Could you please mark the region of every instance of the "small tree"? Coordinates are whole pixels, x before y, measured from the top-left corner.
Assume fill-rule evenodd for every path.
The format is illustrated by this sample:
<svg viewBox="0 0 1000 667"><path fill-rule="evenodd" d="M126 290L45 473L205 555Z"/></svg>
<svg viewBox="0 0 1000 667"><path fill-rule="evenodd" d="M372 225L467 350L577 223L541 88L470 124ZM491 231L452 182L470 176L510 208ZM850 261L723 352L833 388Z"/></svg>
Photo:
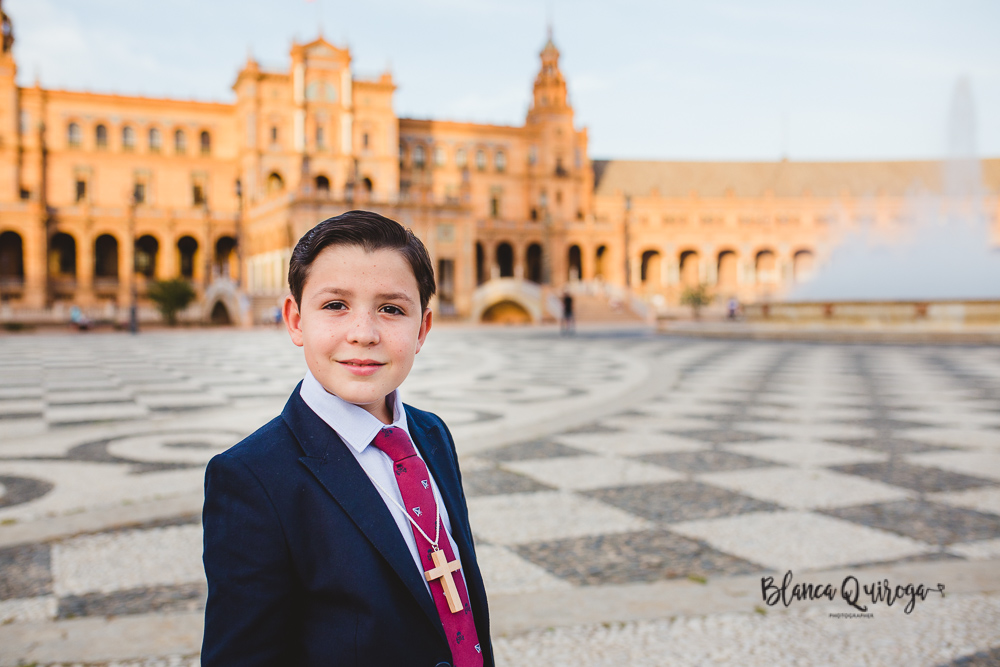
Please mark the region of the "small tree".
<svg viewBox="0 0 1000 667"><path fill-rule="evenodd" d="M706 284L699 284L696 286L685 288L680 299L682 304L691 306L693 315L695 319L699 319L701 308L711 303L711 295Z"/></svg>
<svg viewBox="0 0 1000 667"><path fill-rule="evenodd" d="M183 310L195 299L196 293L193 287L188 281L181 279L171 279L173 280L154 281L149 285L147 293L150 300L154 302L168 325L173 326L177 323L177 313Z"/></svg>

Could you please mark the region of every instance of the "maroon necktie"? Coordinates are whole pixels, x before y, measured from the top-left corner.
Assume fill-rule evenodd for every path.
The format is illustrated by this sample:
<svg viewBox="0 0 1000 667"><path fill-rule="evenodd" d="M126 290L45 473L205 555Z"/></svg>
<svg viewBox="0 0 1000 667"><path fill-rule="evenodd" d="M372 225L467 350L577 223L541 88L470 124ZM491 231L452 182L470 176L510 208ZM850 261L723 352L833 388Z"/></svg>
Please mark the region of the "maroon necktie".
<svg viewBox="0 0 1000 667"><path fill-rule="evenodd" d="M405 511L411 520L410 524L425 573L430 573L430 590L451 649L455 667L482 667L483 659L464 579L458 567L445 527L441 527L439 537L435 538L438 510L431 486L428 469L417 453L404 428L383 428L371 443L391 458L396 481L401 494ZM433 558L434 548L431 541L438 538L438 546L444 557ZM452 605L449 604L446 587L452 587ZM451 606L462 606L460 611L451 612ZM426 537L412 523L419 525Z"/></svg>

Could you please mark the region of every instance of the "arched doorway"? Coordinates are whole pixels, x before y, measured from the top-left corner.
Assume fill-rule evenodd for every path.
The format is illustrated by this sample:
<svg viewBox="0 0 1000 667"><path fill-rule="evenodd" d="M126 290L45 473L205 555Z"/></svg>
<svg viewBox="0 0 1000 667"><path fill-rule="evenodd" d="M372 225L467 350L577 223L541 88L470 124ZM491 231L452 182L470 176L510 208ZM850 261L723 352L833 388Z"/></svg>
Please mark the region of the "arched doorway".
<svg viewBox="0 0 1000 667"><path fill-rule="evenodd" d="M191 280L194 276L194 272L196 264L196 255L198 248L198 243L192 236L183 236L177 242L179 265L179 272L181 277Z"/></svg>
<svg viewBox="0 0 1000 667"><path fill-rule="evenodd" d="M0 236L0 280L7 282L23 282L24 274L23 249L23 242L20 235L12 231L5 231Z"/></svg>
<svg viewBox="0 0 1000 667"><path fill-rule="evenodd" d="M809 250L798 250L793 257L793 278L795 282L800 282L808 279L812 276L814 269L814 254Z"/></svg>
<svg viewBox="0 0 1000 667"><path fill-rule="evenodd" d="M486 273L485 260L485 255L482 243L477 241L475 246L476 258L476 277L477 285L482 285L488 278Z"/></svg>
<svg viewBox="0 0 1000 667"><path fill-rule="evenodd" d="M320 175L315 178L315 186L317 191L324 194L328 194L330 190L330 181L328 177L324 175Z"/></svg>
<svg viewBox="0 0 1000 667"><path fill-rule="evenodd" d="M228 309L222 301L217 301L213 307L210 317L210 320L213 325L229 325L233 323Z"/></svg>
<svg viewBox="0 0 1000 667"><path fill-rule="evenodd" d="M601 245L596 249L595 258L595 278L605 279L605 258L607 254L607 248L605 245Z"/></svg>
<svg viewBox="0 0 1000 667"><path fill-rule="evenodd" d="M774 253L769 250L763 250L757 253L755 265L756 280L758 284L772 284L778 282L776 259Z"/></svg>
<svg viewBox="0 0 1000 667"><path fill-rule="evenodd" d="M135 272L150 279L154 278L156 274L156 268L158 249L158 242L152 235L145 235L136 240L135 245Z"/></svg>
<svg viewBox="0 0 1000 667"><path fill-rule="evenodd" d="M63 278L76 278L76 243L74 237L64 232L58 232L51 238L49 252L49 271L52 276Z"/></svg>
<svg viewBox="0 0 1000 667"><path fill-rule="evenodd" d="M236 255L235 251L236 247L236 240L229 236L222 236L217 241L215 247L215 257L214 274L220 277L227 278L231 278L235 276L236 272Z"/></svg>
<svg viewBox="0 0 1000 667"><path fill-rule="evenodd" d="M267 177L267 194L272 195L279 193L284 190L284 181L280 174L273 172Z"/></svg>
<svg viewBox="0 0 1000 667"><path fill-rule="evenodd" d="M697 287L700 283L700 258L697 252L688 250L681 253L680 258L680 274L681 284L685 287Z"/></svg>
<svg viewBox="0 0 1000 667"><path fill-rule="evenodd" d="M367 176L362 179L362 185L365 192L369 194L373 191L373 180Z"/></svg>
<svg viewBox="0 0 1000 667"><path fill-rule="evenodd" d="M94 270L94 274L95 278L102 278L109 279L118 277L119 260L118 243L117 239L113 236L109 234L101 234L95 241L94 259L95 263Z"/></svg>
<svg viewBox="0 0 1000 667"><path fill-rule="evenodd" d="M717 276L717 283L720 288L732 290L736 288L737 284L737 258L735 252L727 250L719 253L718 257Z"/></svg>
<svg viewBox="0 0 1000 667"><path fill-rule="evenodd" d="M496 255L496 259L499 270L500 277L513 277L514 273L514 254L512 246L506 242L502 242L497 246Z"/></svg>
<svg viewBox="0 0 1000 667"><path fill-rule="evenodd" d="M655 250L647 250L642 253L640 267L640 282L643 286L655 288L661 286L662 267L661 266L661 256L659 252Z"/></svg>
<svg viewBox="0 0 1000 667"><path fill-rule="evenodd" d="M582 264L581 251L579 246L574 244L569 247L568 252L568 271L567 278L570 282L580 280L582 274Z"/></svg>
<svg viewBox="0 0 1000 667"><path fill-rule="evenodd" d="M540 244L536 243L532 243L527 247L526 256L527 280L536 283L541 283L543 274L542 267L542 248Z"/></svg>
<svg viewBox="0 0 1000 667"><path fill-rule="evenodd" d="M512 300L503 300L494 304L485 310L481 318L483 322L490 323L515 324L530 324L531 320L530 314L523 306Z"/></svg>

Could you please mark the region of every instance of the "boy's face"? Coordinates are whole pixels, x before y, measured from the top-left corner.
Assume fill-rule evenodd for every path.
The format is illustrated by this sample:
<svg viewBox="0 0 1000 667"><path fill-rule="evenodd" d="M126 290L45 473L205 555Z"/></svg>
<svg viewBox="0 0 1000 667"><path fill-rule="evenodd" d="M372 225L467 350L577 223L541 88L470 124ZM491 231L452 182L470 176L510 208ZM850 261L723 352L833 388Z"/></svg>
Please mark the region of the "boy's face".
<svg viewBox="0 0 1000 667"><path fill-rule="evenodd" d="M407 376L431 326L431 311L421 312L418 284L410 265L400 252L389 249L366 252L361 246L335 245L323 249L311 265L303 288L300 307L290 295L285 299L283 314L292 342L303 348L308 369L327 391L370 412L384 423L391 423L392 417L384 398L400 385Z"/></svg>

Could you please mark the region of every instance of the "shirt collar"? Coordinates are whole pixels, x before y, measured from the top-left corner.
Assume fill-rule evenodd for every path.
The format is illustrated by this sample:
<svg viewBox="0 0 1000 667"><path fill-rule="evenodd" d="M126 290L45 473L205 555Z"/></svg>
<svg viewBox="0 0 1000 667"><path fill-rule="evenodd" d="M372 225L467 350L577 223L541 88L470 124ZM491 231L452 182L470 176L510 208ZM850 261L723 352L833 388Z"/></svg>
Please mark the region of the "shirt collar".
<svg viewBox="0 0 1000 667"><path fill-rule="evenodd" d="M348 444L351 448L360 453L369 445L380 430L388 426L363 408L348 402L327 391L307 369L300 391L300 395L304 402ZM406 416L398 388L388 395L394 420L391 426L401 428L409 434Z"/></svg>

